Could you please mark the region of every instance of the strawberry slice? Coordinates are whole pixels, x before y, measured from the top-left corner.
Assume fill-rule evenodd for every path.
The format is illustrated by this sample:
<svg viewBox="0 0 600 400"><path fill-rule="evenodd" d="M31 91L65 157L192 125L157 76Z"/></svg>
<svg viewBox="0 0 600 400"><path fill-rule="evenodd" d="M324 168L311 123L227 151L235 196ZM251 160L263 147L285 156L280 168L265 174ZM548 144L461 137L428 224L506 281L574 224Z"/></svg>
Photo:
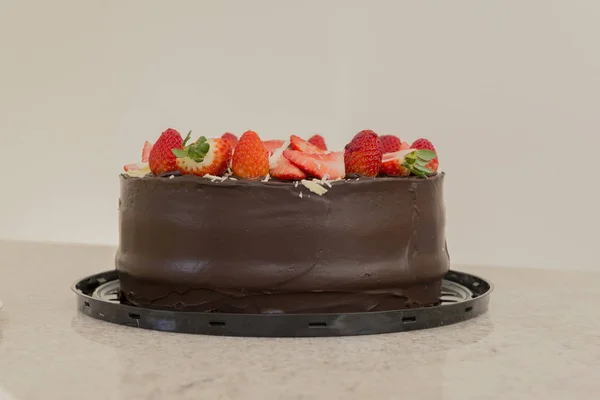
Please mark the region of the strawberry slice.
<svg viewBox="0 0 600 400"><path fill-rule="evenodd" d="M172 152L177 157L176 162L177 168L182 174L202 176L207 174L217 176L221 175L226 171L232 152L232 150L226 139L221 138L209 139L208 140L204 137L200 137L196 142L182 149L173 149Z"/></svg>
<svg viewBox="0 0 600 400"><path fill-rule="evenodd" d="M305 179L307 175L305 172L293 164L287 159L283 155L279 157L279 158L275 164L274 168L271 169L269 173L271 177L286 181L292 181Z"/></svg>
<svg viewBox="0 0 600 400"><path fill-rule="evenodd" d="M290 137L291 149L295 150L310 154L325 154L328 152L325 150L323 150L318 147L299 137L295 135L291 135Z"/></svg>
<svg viewBox="0 0 600 400"><path fill-rule="evenodd" d="M317 134L316 134L309 138L308 142L312 144L322 150L327 150L327 146L326 145L325 140L321 135Z"/></svg>
<svg viewBox="0 0 600 400"><path fill-rule="evenodd" d="M148 163L151 151L152 151L153 145L153 144L147 141L146 140L142 153L142 162L144 163Z"/></svg>
<svg viewBox="0 0 600 400"><path fill-rule="evenodd" d="M315 177L320 178L333 179L344 178L345 174L344 159L343 153L339 152L334 152L326 154L315 154L307 153L297 150L285 150L283 154L290 162L308 174Z"/></svg>

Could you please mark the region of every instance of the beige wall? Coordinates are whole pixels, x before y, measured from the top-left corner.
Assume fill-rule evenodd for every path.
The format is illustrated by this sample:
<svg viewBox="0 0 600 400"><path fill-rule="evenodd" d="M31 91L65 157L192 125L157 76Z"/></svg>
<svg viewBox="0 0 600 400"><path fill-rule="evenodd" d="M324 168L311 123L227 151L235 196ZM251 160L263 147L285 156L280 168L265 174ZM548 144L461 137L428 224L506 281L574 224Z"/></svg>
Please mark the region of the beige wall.
<svg viewBox="0 0 600 400"><path fill-rule="evenodd" d="M3 183L0 199L0 238L101 243L117 243L117 176L123 164L135 160L145 139L154 139L166 126L206 135L255 129L266 139L322 131L333 146L341 147L359 129L371 128L381 133L396 133L407 140L426 135L437 145L446 177L449 245L454 262L579 268L600 267L594 254L598 239L598 183L595 174L600 138L600 2L596 0L448 1L255 1L1 0L0 7L0 155Z"/></svg>

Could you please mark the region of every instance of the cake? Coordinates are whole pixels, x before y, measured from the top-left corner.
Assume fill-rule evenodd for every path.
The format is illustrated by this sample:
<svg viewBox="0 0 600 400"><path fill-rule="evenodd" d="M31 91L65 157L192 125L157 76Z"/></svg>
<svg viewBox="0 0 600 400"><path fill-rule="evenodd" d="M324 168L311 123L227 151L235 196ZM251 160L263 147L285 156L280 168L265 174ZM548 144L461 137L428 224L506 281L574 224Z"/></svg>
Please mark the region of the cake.
<svg viewBox="0 0 600 400"><path fill-rule="evenodd" d="M410 145L391 135L381 136L372 131L360 131L342 151L328 151L323 139L319 134L307 141L293 134L288 141L263 141L251 130L238 139L230 133L210 140L203 137L188 145L177 131L171 129L164 132L155 144L146 143L141 163L128 164L120 178L119 222L120 238L116 258L122 302L148 308L188 311L239 313L323 313L383 311L435 305L439 302L442 280L449 268L449 257L446 245L443 188L444 173L438 170L438 158L432 143L422 138Z"/></svg>

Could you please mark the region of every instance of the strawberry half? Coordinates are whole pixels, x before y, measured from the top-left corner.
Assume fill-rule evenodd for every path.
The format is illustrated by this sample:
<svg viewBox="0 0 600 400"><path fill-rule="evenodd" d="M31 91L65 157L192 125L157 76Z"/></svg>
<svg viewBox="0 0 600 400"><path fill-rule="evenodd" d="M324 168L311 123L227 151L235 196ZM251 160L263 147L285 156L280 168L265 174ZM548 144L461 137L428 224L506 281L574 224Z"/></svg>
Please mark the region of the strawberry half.
<svg viewBox="0 0 600 400"><path fill-rule="evenodd" d="M382 162L383 148L378 136L373 130L363 130L354 136L351 142L345 146L344 158L346 174L356 174L364 176L375 177L378 173Z"/></svg>
<svg viewBox="0 0 600 400"><path fill-rule="evenodd" d="M246 131L240 138L236 146L232 159L232 172L238 177L255 180L267 175L269 172L269 157L266 149L258 134L252 131Z"/></svg>
<svg viewBox="0 0 600 400"><path fill-rule="evenodd" d="M380 175L398 177L400 176L403 177L409 176L411 172L410 168L404 166L405 159L408 154L417 151L414 149L407 149L405 150L400 150L396 152L386 153L383 155L382 162L379 173Z"/></svg>
<svg viewBox="0 0 600 400"><path fill-rule="evenodd" d="M384 135L379 137L382 143L383 149L383 153L392 153L400 150L401 148L402 143L400 139L396 136L392 135Z"/></svg>
<svg viewBox="0 0 600 400"><path fill-rule="evenodd" d="M420 138L413 142L411 148L415 149L424 150L429 150L437 153L434 146L429 140L424 138ZM434 172L437 172L439 167L439 160L437 156L427 164L427 168Z"/></svg>
<svg viewBox="0 0 600 400"><path fill-rule="evenodd" d="M292 149L306 153L313 154L325 154L328 152L322 149L295 135L290 135L290 144Z"/></svg>
<svg viewBox="0 0 600 400"><path fill-rule="evenodd" d="M235 135L229 132L226 132L220 137L226 140L230 146L232 150L234 149L237 143L238 139Z"/></svg>
<svg viewBox="0 0 600 400"><path fill-rule="evenodd" d="M308 142L313 145L322 150L323 150L327 151L327 147L324 139L321 135L317 134L316 134L309 138Z"/></svg>
<svg viewBox="0 0 600 400"><path fill-rule="evenodd" d="M292 181L305 179L307 175L305 172L293 164L287 159L282 155L278 159L274 167L269 172L271 177L286 181Z"/></svg>
<svg viewBox="0 0 600 400"><path fill-rule="evenodd" d="M172 152L177 157L176 162L177 168L182 174L202 176L207 174L218 176L223 174L226 170L231 156L232 150L227 140L222 138L208 139L204 137L200 137L197 141L182 149L173 149Z"/></svg>
<svg viewBox="0 0 600 400"><path fill-rule="evenodd" d="M344 178L345 174L344 160L342 152L334 152L326 154L311 154L296 150L285 150L283 154L290 162L308 174L315 177L320 178L333 179Z"/></svg>
<svg viewBox="0 0 600 400"><path fill-rule="evenodd" d="M149 164L151 172L155 175L160 175L169 172L177 171L176 157L171 150L176 149L183 149L185 144L179 132L174 129L168 129L163 132L152 148L149 155Z"/></svg>

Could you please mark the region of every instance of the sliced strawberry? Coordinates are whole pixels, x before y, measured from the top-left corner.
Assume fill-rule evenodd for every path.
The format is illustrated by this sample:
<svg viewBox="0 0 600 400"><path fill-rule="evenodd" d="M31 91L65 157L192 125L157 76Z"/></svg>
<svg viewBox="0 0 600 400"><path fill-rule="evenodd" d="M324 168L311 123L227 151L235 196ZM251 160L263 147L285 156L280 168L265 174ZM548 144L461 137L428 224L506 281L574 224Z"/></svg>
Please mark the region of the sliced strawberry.
<svg viewBox="0 0 600 400"><path fill-rule="evenodd" d="M401 149L402 142L401 141L397 136L393 135L384 135L379 137L382 143L384 153L390 153L395 152Z"/></svg>
<svg viewBox="0 0 600 400"><path fill-rule="evenodd" d="M124 171L130 171L139 170L145 167L147 165L144 163L131 163L124 166Z"/></svg>
<svg viewBox="0 0 600 400"><path fill-rule="evenodd" d="M403 165L407 154L417 151L413 149L408 149L406 150L400 150L396 152L391 153L387 153L383 155L382 162L379 173L386 176L400 176L405 177L410 175L411 170L404 165Z"/></svg>
<svg viewBox="0 0 600 400"><path fill-rule="evenodd" d="M266 140L268 141L263 141L263 144L269 155L272 155L274 151L282 147L284 143L284 140Z"/></svg>
<svg viewBox="0 0 600 400"><path fill-rule="evenodd" d="M301 180L306 178L306 173L302 170L293 164L287 159L283 156L284 155L280 156L275 165L269 172L270 176L281 180L290 181Z"/></svg>
<svg viewBox="0 0 600 400"><path fill-rule="evenodd" d="M402 142L400 147L399 150L407 150L411 148L410 144L406 142Z"/></svg>
<svg viewBox="0 0 600 400"><path fill-rule="evenodd" d="M315 177L320 178L333 179L344 178L345 175L344 160L342 152L334 152L326 154L311 154L296 150L285 150L283 154L290 162L308 174Z"/></svg>
<svg viewBox="0 0 600 400"><path fill-rule="evenodd" d="M290 139L291 149L299 151L306 153L313 154L326 154L328 151L323 150L318 147L299 137L295 135L291 135Z"/></svg>
<svg viewBox="0 0 600 400"><path fill-rule="evenodd" d="M374 177L378 174L382 161L382 157L383 153L382 144L377 134L371 130L363 130L354 136L351 142L345 146L344 160L345 164L345 169L347 174L356 174L364 176Z"/></svg>
<svg viewBox="0 0 600 400"><path fill-rule="evenodd" d="M218 176L223 174L226 170L231 156L232 150L227 140L222 138L208 139L204 137L200 137L196 142L182 149L174 149L173 153L177 158L176 163L177 169L183 174L203 176L208 174Z"/></svg>
<svg viewBox="0 0 600 400"><path fill-rule="evenodd" d="M317 134L316 134L309 138L308 142L313 145L322 150L323 150L327 151L327 147L324 139L321 135Z"/></svg>
<svg viewBox="0 0 600 400"><path fill-rule="evenodd" d="M246 131L240 138L236 146L232 159L232 170L235 175L242 178L251 179L258 179L269 174L269 157L264 145L257 133L250 131Z"/></svg>
<svg viewBox="0 0 600 400"><path fill-rule="evenodd" d="M142 162L147 163L149 160L150 154L153 147L153 144L149 143L151 142L146 141L142 152Z"/></svg>
<svg viewBox="0 0 600 400"><path fill-rule="evenodd" d="M229 132L226 132L220 137L226 140L230 146L232 150L234 149L237 143L238 139L235 135Z"/></svg>

